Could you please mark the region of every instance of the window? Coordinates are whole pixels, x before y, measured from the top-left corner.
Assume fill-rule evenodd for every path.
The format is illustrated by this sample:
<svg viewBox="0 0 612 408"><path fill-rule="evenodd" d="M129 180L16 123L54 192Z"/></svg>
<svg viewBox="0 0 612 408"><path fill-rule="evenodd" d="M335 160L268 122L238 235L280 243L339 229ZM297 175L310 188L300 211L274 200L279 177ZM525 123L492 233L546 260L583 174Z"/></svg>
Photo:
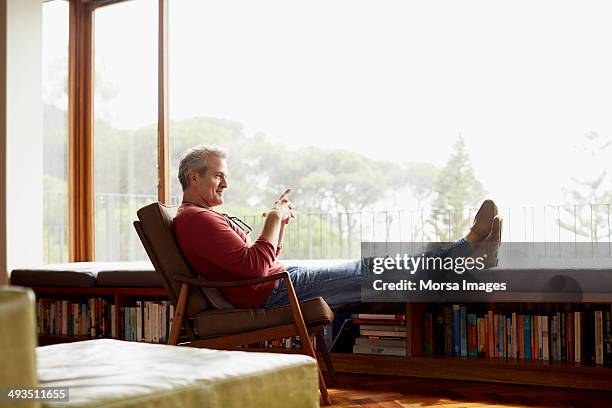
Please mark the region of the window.
<svg viewBox="0 0 612 408"><path fill-rule="evenodd" d="M68 258L68 197L67 176L68 160L67 156L68 146L67 110L68 42L69 3L64 1L43 2L43 54L42 58L43 126L43 138L44 198L43 208L44 236L44 254L43 258L45 263L65 262Z"/></svg>
<svg viewBox="0 0 612 408"><path fill-rule="evenodd" d="M157 44L158 28L157 20L158 6L156 1L136 0L103 7L96 10L94 16L95 37L94 144L95 238L95 259L101 261L121 261L147 259L132 225L137 209L146 204L157 200Z"/></svg>

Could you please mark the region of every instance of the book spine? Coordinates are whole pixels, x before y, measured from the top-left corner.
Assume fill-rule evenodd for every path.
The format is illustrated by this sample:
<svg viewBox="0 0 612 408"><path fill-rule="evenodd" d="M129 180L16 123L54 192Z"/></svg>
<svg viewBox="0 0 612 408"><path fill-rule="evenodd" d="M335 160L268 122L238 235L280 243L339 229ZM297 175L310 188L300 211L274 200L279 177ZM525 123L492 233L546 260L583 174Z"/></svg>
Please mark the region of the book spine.
<svg viewBox="0 0 612 408"><path fill-rule="evenodd" d="M557 330L556 337L556 356L558 361L562 361L562 352L561 348L562 343L561 332L561 316L560 312L556 312L556 332Z"/></svg>
<svg viewBox="0 0 612 408"><path fill-rule="evenodd" d="M524 318L524 357L527 361L531 359L531 315L525 315Z"/></svg>
<svg viewBox="0 0 612 408"><path fill-rule="evenodd" d="M170 304L169 307L169 319L168 330L170 335L170 331L171 332L174 321L174 313L175 315L174 305ZM327 331L324 333L328 336L329 340L327 346L329 350L331 347L331 326L326 326L324 330ZM404 344L404 348L406 347Z"/></svg>
<svg viewBox="0 0 612 408"><path fill-rule="evenodd" d="M506 317L506 352L505 357L511 358L513 357L512 346L512 321L511 317Z"/></svg>
<svg viewBox="0 0 612 408"><path fill-rule="evenodd" d="M452 356L454 351L453 330L453 312L451 306L444 306L444 326L445 336L444 340L445 344L445 356Z"/></svg>
<svg viewBox="0 0 612 408"><path fill-rule="evenodd" d="M531 314L529 319L530 327L530 344L531 358L529 359L534 359L535 338L534 333L535 327L534 318L533 314L532 316Z"/></svg>
<svg viewBox="0 0 612 408"><path fill-rule="evenodd" d="M511 316L512 332L512 349L513 347L512 354L513 358L517 359L519 356L518 335L518 330L517 315L514 311Z"/></svg>
<svg viewBox="0 0 612 408"><path fill-rule="evenodd" d="M504 334L504 323L505 319L503 315L498 315L497 337L497 342L498 346L497 353L497 357L503 357L504 349L504 340L503 342Z"/></svg>
<svg viewBox="0 0 612 408"><path fill-rule="evenodd" d="M485 357L486 355L486 351L485 346L486 342L485 331L485 319L483 318L477 318L477 332L478 346L477 353L479 357Z"/></svg>
<svg viewBox="0 0 612 408"><path fill-rule="evenodd" d="M168 301L163 301L162 304L162 331L161 329L162 335L162 343L165 344L167 343L168 335ZM316 338L315 336L313 343L314 344L316 344Z"/></svg>
<svg viewBox="0 0 612 408"><path fill-rule="evenodd" d="M142 301L138 300L137 302L136 300L136 341L140 342L143 340L142 321Z"/></svg>
<svg viewBox="0 0 612 408"><path fill-rule="evenodd" d="M406 319L406 315L402 314L378 314L364 313L360 313L353 317L355 317L359 319L377 319L392 320L405 321Z"/></svg>
<svg viewBox="0 0 612 408"><path fill-rule="evenodd" d="M547 361L550 359L549 352L549 321L548 316L542 316L542 348L543 360Z"/></svg>
<svg viewBox="0 0 612 408"><path fill-rule="evenodd" d="M566 314L561 312L560 317L560 324L561 328L560 330L561 334L560 335L560 360L563 361L567 361L567 341L566 318Z"/></svg>
<svg viewBox="0 0 612 408"><path fill-rule="evenodd" d="M477 342L477 325L476 327L477 322L476 315L471 313L467 315L467 320L468 342L468 356L472 358L476 358L478 353Z"/></svg>
<svg viewBox="0 0 612 408"><path fill-rule="evenodd" d="M494 342L495 344L494 335L495 337L494 322L493 311L489 310L487 314L487 328L488 332L487 334L488 342L487 340L488 348L488 356L491 358L495 357L495 349Z"/></svg>
<svg viewBox="0 0 612 408"><path fill-rule="evenodd" d="M453 305L453 329L454 349L453 356L458 357L460 356L461 348L460 321L460 305Z"/></svg>
<svg viewBox="0 0 612 408"><path fill-rule="evenodd" d="M557 317L555 316L551 316L550 335L550 346L551 360L556 361L558 360L557 351Z"/></svg>
<svg viewBox="0 0 612 408"><path fill-rule="evenodd" d="M575 310L574 315L574 340L575 338L574 347L574 354L575 362L582 362L582 338L583 334L582 325L582 319L581 312Z"/></svg>
<svg viewBox="0 0 612 408"><path fill-rule="evenodd" d="M460 353L461 357L467 357L468 353L467 346L467 319L466 310L465 306L460 306L460 338L461 336Z"/></svg>
<svg viewBox="0 0 612 408"><path fill-rule="evenodd" d="M525 344L524 340L525 322L525 316L520 314L517 318L518 322L518 334L519 354L519 358L524 359L525 357Z"/></svg>
<svg viewBox="0 0 612 408"><path fill-rule="evenodd" d="M406 356L406 348L397 348L389 347L371 346L354 344L353 349L353 353L358 354L374 354L385 355L402 356Z"/></svg>
<svg viewBox="0 0 612 408"><path fill-rule="evenodd" d="M595 362L598 366L603 364L603 324L602 311L598 310L599 311L595 311Z"/></svg>
<svg viewBox="0 0 612 408"><path fill-rule="evenodd" d="M604 316L604 360L603 362L606 367L612 366L612 315L611 311L605 311Z"/></svg>
<svg viewBox="0 0 612 408"><path fill-rule="evenodd" d="M533 359L535 360L539 360L540 358L540 316L533 316L533 342L532 340L533 348Z"/></svg>
<svg viewBox="0 0 612 408"><path fill-rule="evenodd" d="M569 311L566 315L567 322L566 323L566 344L567 362L575 362L574 349L575 351L574 344L574 313Z"/></svg>

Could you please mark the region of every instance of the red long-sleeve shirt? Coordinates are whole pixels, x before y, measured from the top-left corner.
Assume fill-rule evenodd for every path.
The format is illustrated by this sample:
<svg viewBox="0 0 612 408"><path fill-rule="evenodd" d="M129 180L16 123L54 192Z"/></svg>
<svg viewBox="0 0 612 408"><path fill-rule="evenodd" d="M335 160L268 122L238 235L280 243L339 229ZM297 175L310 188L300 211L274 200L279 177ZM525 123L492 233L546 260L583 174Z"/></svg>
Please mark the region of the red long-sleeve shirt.
<svg viewBox="0 0 612 408"><path fill-rule="evenodd" d="M194 271L211 281L230 281L256 278L283 271L284 267L278 262L274 247L271 243L263 239L252 242L248 235L222 215L214 211L191 204L185 203L180 206L172 225L172 231L183 254ZM220 289L224 296L235 306L241 308L255 308L261 306L273 290L276 281L272 281L245 287Z"/></svg>

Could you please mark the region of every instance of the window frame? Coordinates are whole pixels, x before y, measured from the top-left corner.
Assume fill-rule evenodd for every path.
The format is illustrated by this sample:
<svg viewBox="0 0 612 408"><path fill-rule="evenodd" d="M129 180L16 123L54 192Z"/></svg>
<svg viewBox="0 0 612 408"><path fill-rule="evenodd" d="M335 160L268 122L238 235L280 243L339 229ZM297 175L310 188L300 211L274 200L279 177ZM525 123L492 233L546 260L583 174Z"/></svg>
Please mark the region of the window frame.
<svg viewBox="0 0 612 408"><path fill-rule="evenodd" d="M90 261L95 260L94 189L93 141L94 53L94 13L96 9L130 0L69 0L68 95L68 157L69 255L69 262ZM158 0L158 95L157 151L158 163L157 185L158 201L165 203L170 203L169 150L168 135L169 131L168 86L168 0Z"/></svg>

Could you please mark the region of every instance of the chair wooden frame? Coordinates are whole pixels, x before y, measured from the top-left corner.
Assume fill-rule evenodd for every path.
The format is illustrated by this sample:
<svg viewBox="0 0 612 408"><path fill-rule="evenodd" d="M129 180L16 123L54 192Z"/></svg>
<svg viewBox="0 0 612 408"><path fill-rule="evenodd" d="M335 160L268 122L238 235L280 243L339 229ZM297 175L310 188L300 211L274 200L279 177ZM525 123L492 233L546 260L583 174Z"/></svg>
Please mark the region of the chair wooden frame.
<svg viewBox="0 0 612 408"><path fill-rule="evenodd" d="M303 353L318 360L309 333L315 335L319 343L324 361L331 379L332 384L335 383L335 374L329 352L326 347L322 333L323 327L319 325L307 327L292 283L286 271L259 278L238 281L218 282L212 282L180 275L173 275L172 279L181 284L180 294L177 300L170 298L176 307L168 343L170 345L179 345L180 330L184 326L192 341L180 345L202 348L227 349L237 346L246 345L262 341L297 335L301 337ZM194 288L225 288L247 286L271 281L282 280L285 284L288 291L289 307L291 311L293 322L285 325L277 326L231 335L202 339L198 339L185 313L190 290ZM134 226L149 257L158 273L160 272L156 256L151 247L139 221L134 221ZM317 360L317 367L319 380L319 387L324 406L331 404L325 381Z"/></svg>

